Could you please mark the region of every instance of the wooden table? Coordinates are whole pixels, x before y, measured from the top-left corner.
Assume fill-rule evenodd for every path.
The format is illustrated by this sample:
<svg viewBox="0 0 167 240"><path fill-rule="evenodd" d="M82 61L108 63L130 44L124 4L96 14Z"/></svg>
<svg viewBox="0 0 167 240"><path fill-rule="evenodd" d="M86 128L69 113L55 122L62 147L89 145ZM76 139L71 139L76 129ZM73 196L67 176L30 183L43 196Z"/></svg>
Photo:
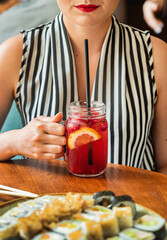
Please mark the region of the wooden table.
<svg viewBox="0 0 167 240"><path fill-rule="evenodd" d="M0 14L12 7L16 6L16 5L20 4L20 1L18 0L2 0L4 1L1 0L0 3Z"/></svg>
<svg viewBox="0 0 167 240"><path fill-rule="evenodd" d="M39 194L70 192L92 193L103 190L111 190L117 195L122 195L124 194L131 195L134 201L147 207L155 211L167 219L167 175L162 174L130 167L113 164L109 164L104 174L95 178L82 178L76 177L69 173L66 166L66 162L57 160L53 161L44 161L29 159L31 160L13 160L5 162L0 162L0 184L6 185L12 187ZM4 195L0 195L0 203L3 203L12 199L17 199L17 197Z"/></svg>

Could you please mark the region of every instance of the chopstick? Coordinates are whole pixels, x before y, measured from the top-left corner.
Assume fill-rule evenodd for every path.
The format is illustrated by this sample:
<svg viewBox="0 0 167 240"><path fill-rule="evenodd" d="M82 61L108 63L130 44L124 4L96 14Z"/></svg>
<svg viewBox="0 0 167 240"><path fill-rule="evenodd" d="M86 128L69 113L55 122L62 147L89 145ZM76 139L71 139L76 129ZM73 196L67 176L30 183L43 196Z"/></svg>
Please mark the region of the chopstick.
<svg viewBox="0 0 167 240"><path fill-rule="evenodd" d="M29 192L25 193L16 192L8 191L4 191L0 190L0 194L10 195L17 196L28 197L33 198L38 196L39 195L28 193Z"/></svg>
<svg viewBox="0 0 167 240"><path fill-rule="evenodd" d="M0 194L4 194L16 196L30 197L34 198L32 197L37 197L38 195L33 193L18 189L2 185L0 185L0 189L4 189L2 190L0 190ZM3 191L6 190L8 191Z"/></svg>

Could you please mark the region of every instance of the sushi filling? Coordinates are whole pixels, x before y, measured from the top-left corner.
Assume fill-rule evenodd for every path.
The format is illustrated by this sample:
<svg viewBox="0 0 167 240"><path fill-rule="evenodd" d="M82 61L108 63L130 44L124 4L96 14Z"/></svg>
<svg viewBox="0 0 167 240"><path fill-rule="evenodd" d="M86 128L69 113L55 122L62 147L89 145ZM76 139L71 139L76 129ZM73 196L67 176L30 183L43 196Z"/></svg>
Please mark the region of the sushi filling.
<svg viewBox="0 0 167 240"><path fill-rule="evenodd" d="M155 235L152 233L139 230L131 228L130 228L123 230L120 234L120 235L123 239L130 240L153 240L155 239Z"/></svg>
<svg viewBox="0 0 167 240"><path fill-rule="evenodd" d="M135 225L135 227L141 229L141 230L154 231L152 232L160 230L165 224L165 219L161 218L162 217L152 216L147 214L143 216L136 220Z"/></svg>

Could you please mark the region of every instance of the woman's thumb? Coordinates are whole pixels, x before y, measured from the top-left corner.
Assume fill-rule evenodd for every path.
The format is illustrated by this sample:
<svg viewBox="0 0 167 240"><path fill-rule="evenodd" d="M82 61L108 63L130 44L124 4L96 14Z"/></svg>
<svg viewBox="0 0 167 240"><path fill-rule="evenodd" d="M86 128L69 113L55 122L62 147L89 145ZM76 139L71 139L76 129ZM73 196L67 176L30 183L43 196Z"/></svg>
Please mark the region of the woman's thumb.
<svg viewBox="0 0 167 240"><path fill-rule="evenodd" d="M60 112L58 113L53 117L52 118L52 122L56 122L55 123L62 121L63 117L63 114Z"/></svg>

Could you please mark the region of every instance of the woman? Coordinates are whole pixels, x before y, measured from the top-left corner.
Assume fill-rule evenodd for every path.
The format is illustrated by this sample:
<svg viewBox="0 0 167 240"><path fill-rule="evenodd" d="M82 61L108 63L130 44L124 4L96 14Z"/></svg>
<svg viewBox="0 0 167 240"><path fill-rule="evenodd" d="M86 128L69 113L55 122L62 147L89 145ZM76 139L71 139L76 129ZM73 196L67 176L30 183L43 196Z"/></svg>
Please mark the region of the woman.
<svg viewBox="0 0 167 240"><path fill-rule="evenodd" d="M21 35L15 37L2 44L0 51L0 110L1 114L0 125L2 125L9 110L13 98L15 98L23 119L25 127L20 130L9 131L0 135L0 159L4 160L18 154L37 159L53 159L62 156L65 143L64 128L59 122L62 118L61 111L66 120L68 106L71 101L86 100L84 60L84 39L88 39L89 43L90 85L93 100L103 101L106 105L107 117L109 125L109 144L108 161L152 170L156 169L161 172L167 173L167 158L166 137L167 133L166 120L167 116L166 97L167 86L166 81L166 67L163 63L167 62L167 48L165 43L160 40L150 36L148 32L142 32L119 23L115 17L111 17L119 2L118 0L56 0L62 12L57 16L53 22L28 31L24 31ZM155 148L155 156L153 151L152 134ZM153 57L152 54L152 44L153 46Z"/></svg>

